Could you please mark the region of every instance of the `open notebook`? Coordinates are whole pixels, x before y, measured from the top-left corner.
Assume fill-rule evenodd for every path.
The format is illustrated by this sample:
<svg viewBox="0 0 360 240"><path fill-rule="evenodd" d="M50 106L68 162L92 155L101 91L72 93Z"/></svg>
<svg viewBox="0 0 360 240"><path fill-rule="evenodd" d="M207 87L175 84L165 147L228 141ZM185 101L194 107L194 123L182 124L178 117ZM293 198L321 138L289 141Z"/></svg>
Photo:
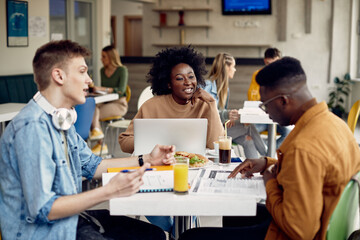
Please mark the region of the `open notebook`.
<svg viewBox="0 0 360 240"><path fill-rule="evenodd" d="M146 171L142 179L143 179L144 183L140 188L139 192L141 193L150 192L169 192L173 191L173 179L174 179L172 170L167 170L163 171ZM110 172L108 173L103 173L102 178L103 185L105 185L109 182L111 178L118 174L117 172Z"/></svg>
<svg viewBox="0 0 360 240"><path fill-rule="evenodd" d="M180 119L134 119L134 155L138 155L148 153L153 149L156 144L167 145L175 145L177 151L183 151L205 155L207 132L207 119L196 119L182 118Z"/></svg>

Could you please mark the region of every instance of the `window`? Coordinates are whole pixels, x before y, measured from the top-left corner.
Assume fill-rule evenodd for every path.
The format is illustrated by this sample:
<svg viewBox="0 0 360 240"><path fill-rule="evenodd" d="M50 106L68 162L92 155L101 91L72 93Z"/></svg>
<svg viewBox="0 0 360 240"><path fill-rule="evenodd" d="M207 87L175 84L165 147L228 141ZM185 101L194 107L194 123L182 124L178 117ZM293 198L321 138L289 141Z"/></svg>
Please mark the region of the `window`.
<svg viewBox="0 0 360 240"><path fill-rule="evenodd" d="M94 0L49 0L50 11L50 40L57 40L68 39L77 42L83 46L90 49L95 54L95 32L93 31L95 24L95 13L94 8L95 4ZM92 55L90 59L87 59L87 64L89 68L89 75L91 76L94 74L95 64L93 60L96 56Z"/></svg>

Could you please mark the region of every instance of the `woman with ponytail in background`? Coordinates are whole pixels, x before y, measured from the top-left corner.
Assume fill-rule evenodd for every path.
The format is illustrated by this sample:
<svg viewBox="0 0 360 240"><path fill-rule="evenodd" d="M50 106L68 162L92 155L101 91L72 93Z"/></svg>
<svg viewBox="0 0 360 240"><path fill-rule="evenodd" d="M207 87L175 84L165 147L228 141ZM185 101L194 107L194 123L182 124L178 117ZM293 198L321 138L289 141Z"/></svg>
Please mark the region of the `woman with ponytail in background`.
<svg viewBox="0 0 360 240"><path fill-rule="evenodd" d="M241 124L239 120L240 116L237 109L227 109L229 98L229 80L233 78L236 71L234 57L227 53L219 53L215 58L210 71L209 80L206 80L206 86L203 88L212 95L216 99L221 120L224 124L227 120L231 120L227 125L227 134L232 137L233 141L243 147L246 158L259 158L257 151L262 155L266 155L266 147L255 127L250 124Z"/></svg>

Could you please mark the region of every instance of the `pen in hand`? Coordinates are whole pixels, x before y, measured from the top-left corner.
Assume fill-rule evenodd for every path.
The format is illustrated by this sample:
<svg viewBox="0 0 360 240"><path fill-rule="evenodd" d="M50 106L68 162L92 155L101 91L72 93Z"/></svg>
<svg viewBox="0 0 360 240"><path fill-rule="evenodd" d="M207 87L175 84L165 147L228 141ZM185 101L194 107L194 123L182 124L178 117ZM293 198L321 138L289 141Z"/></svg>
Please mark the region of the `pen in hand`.
<svg viewBox="0 0 360 240"><path fill-rule="evenodd" d="M126 169L121 171L123 173L133 172L137 170L138 169ZM144 171L154 171L157 169L155 168L148 168Z"/></svg>

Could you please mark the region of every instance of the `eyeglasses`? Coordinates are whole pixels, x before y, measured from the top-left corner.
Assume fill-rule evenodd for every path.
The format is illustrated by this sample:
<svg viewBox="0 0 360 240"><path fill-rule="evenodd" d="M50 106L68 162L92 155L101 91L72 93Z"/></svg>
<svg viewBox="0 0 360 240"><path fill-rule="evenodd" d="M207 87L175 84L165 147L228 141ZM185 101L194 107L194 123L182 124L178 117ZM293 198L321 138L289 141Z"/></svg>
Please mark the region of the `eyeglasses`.
<svg viewBox="0 0 360 240"><path fill-rule="evenodd" d="M281 94L282 95L278 95L272 98L271 98L268 100L260 104L259 103L259 108L266 112L267 110L267 109L266 105L270 103L272 101L278 98L283 97L288 97L291 95L287 95Z"/></svg>

